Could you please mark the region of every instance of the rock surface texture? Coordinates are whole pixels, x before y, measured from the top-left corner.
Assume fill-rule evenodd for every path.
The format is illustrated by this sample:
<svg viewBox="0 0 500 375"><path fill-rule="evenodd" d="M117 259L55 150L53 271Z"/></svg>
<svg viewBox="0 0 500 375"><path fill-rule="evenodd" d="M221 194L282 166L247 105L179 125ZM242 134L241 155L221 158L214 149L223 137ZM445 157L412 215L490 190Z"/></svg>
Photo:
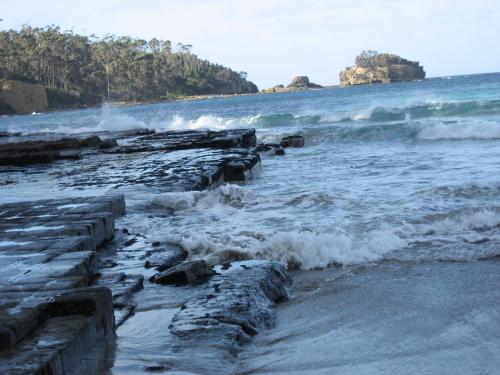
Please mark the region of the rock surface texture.
<svg viewBox="0 0 500 375"><path fill-rule="evenodd" d="M260 156L253 148L256 144L255 129L246 129L226 131L203 131L157 132L144 129L139 131L130 131L65 137L50 135L31 136L9 135L0 138L0 170L13 176L20 172L19 178L23 180L36 164L53 164L53 168L47 171L58 184L65 187L105 186L112 187L135 184L161 187L170 191L180 191L199 190L226 181L243 181L251 177L260 164ZM19 170L19 165L27 169Z"/></svg>
<svg viewBox="0 0 500 375"><path fill-rule="evenodd" d="M222 265L192 258L175 244L146 237L141 226L165 220L169 212L151 202L129 207L126 217L124 195L79 197L79 192L101 191L121 188L124 194L178 192L200 190L229 181L246 181L260 168L260 152L284 153L284 147L302 147L305 141L301 136L285 137L281 143L256 145L255 129L212 131L157 132L142 130L91 134L76 136L0 134L0 169L8 178L1 188L18 198L19 190L33 194L34 188L48 181L51 190L72 194L72 198L19 202L0 205L0 364L0 374L98 374L112 356L108 338L114 340L116 328L123 329L134 323L135 316L147 313L141 304L155 302L153 310L166 311L167 324L153 328L161 332L161 361L150 359L139 371L193 370L184 358L199 355L208 361L197 361L199 373L233 373L239 348L261 329L274 324L276 303L286 298L290 279L282 265L267 261L246 261ZM41 165L42 154L46 156L46 163ZM146 320L148 325L156 325L155 321ZM154 281L143 284L144 277Z"/></svg>
<svg viewBox="0 0 500 375"><path fill-rule="evenodd" d="M84 370L89 363L85 355L101 344L104 339L115 337L114 298L121 285L109 281L110 288L101 285L91 286L99 276L93 264L99 256L98 251L113 239L115 232L115 219L125 214L125 204L123 196L111 196L37 201L6 204L0 206L0 261L2 268L0 279L0 374L66 374ZM123 274L122 281L129 277Z"/></svg>
<svg viewBox="0 0 500 375"><path fill-rule="evenodd" d="M384 83L419 80L425 78L425 72L422 66L418 62L407 60L396 55L391 54L363 53L356 58L356 65L347 68L340 72L340 83L344 86L380 83Z"/></svg>
<svg viewBox="0 0 500 375"><path fill-rule="evenodd" d="M233 366L242 345L251 341L253 337L262 329L273 327L276 318L275 307L276 303L284 301L288 298L287 288L291 285L291 280L285 268L280 264L270 261L254 260L230 263L215 267L216 275L212 276L203 287L203 292L187 301L175 315L169 328L175 337L174 344L183 351L195 355L199 353L212 359L215 363L207 361L204 368L189 368L189 365L179 366L179 370L192 371L196 373L233 373ZM224 364L225 372L220 369L220 363Z"/></svg>

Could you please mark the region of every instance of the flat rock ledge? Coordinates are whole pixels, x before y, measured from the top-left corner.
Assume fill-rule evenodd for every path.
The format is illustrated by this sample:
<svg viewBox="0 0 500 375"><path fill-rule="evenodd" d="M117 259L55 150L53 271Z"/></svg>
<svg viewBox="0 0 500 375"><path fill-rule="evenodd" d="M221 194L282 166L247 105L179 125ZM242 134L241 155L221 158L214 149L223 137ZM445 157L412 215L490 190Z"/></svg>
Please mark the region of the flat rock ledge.
<svg viewBox="0 0 500 375"><path fill-rule="evenodd" d="M130 293L142 286L142 278L132 275L107 276L101 279L93 266L99 250L112 240L115 234L115 218L125 214L125 204L123 196L106 196L102 197L75 198L15 203L0 205L0 314L0 374L56 374L87 373L86 366L97 361L87 361L86 356L108 338L114 337L115 327L114 307L122 303ZM99 286L92 286L97 278Z"/></svg>
<svg viewBox="0 0 500 375"><path fill-rule="evenodd" d="M276 303L286 300L288 296L287 287L291 285L291 280L285 268L279 263L262 260L251 260L225 264L214 268L216 273L202 287L204 292L183 305L173 318L169 328L176 338L178 346L182 350L203 355L212 356L214 360L214 366L219 366L221 362L228 361L228 372L243 344L247 343L263 328L274 326L276 316L275 309ZM210 368L211 363L206 363L207 368L197 370L204 371L220 371L219 367Z"/></svg>
<svg viewBox="0 0 500 375"><path fill-rule="evenodd" d="M103 186L110 188L128 185L140 185L159 188L163 191L180 191L201 190L224 182L243 181L250 179L260 168L260 154L253 149L256 145L256 136L255 129L235 129L219 131L197 130L157 132L153 130L142 129L138 131L100 132L77 136L45 135L22 135L9 133L0 138L0 172L8 173L9 179L4 181L0 180L0 185L17 184L37 174L41 169L55 181L58 187L65 188L84 189L88 186L92 187Z"/></svg>

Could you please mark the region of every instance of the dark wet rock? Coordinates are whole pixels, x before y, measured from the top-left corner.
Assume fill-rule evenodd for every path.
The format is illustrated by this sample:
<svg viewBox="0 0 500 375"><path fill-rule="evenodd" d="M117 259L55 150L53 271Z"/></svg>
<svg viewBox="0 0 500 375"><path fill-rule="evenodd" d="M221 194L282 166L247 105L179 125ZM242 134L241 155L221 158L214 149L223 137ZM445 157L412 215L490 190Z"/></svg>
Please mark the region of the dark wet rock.
<svg viewBox="0 0 500 375"><path fill-rule="evenodd" d="M141 275L134 275L122 273L111 273L102 275L98 278L94 285L105 286L111 290L113 298L114 307L121 307L128 304L129 300L134 293L142 289L144 277Z"/></svg>
<svg viewBox="0 0 500 375"><path fill-rule="evenodd" d="M57 317L71 315L88 315L95 316L98 321L102 324L102 328L106 336L115 336L114 328L115 322L111 291L107 287L97 286L88 288L74 289L56 296L47 304L47 312L49 317Z"/></svg>
<svg viewBox="0 0 500 375"><path fill-rule="evenodd" d="M61 150L71 150L105 146L107 149L112 140L101 140L97 135L86 137L67 137L52 139L51 138L31 139L28 137L21 137L17 140L13 140L5 143L0 143L0 165L23 165L45 163L50 163L56 160L67 159L78 159L77 154L64 152Z"/></svg>
<svg viewBox="0 0 500 375"><path fill-rule="evenodd" d="M268 155L274 155L281 156L285 155L285 151L280 143L260 143L254 148L254 152L257 153L265 153Z"/></svg>
<svg viewBox="0 0 500 375"><path fill-rule="evenodd" d="M181 309L174 317L170 326L171 332L182 342L182 346L188 348L194 348L205 343L236 355L240 345L246 343L264 327L271 327L275 321L275 304L287 299L287 288L290 284L291 280L283 266L277 263L269 261L243 261L216 268L217 274L212 277L204 287L207 292L202 294L184 304Z"/></svg>
<svg viewBox="0 0 500 375"><path fill-rule="evenodd" d="M38 164L53 163L56 159L57 153L50 151L43 152L17 152L13 153L7 152L0 152L0 165L19 165Z"/></svg>
<svg viewBox="0 0 500 375"><path fill-rule="evenodd" d="M169 370L169 367L162 365L155 365L153 366L146 366L145 365L144 370L148 372L153 372L158 373L165 372Z"/></svg>
<svg viewBox="0 0 500 375"><path fill-rule="evenodd" d="M82 373L97 373L99 366L99 362L93 362L93 369L87 367L92 360L93 350L98 344L108 337L106 322L101 321L96 315L79 315L75 315L49 318L41 324L39 328L13 349L0 352L0 374L46 374L57 375Z"/></svg>
<svg viewBox="0 0 500 375"><path fill-rule="evenodd" d="M258 153L259 152L264 152L272 150L275 150L281 147L282 146L278 143L260 143L255 147L254 151Z"/></svg>
<svg viewBox="0 0 500 375"><path fill-rule="evenodd" d="M65 151L57 152L55 157L57 161L58 160L80 160L81 158L81 154L79 151L75 151L69 150L71 151Z"/></svg>
<svg viewBox="0 0 500 375"><path fill-rule="evenodd" d="M42 369L50 369L55 374L63 374L60 369L54 369L52 359L60 355L66 356L65 363L74 363L81 357L82 353L71 348L72 343L78 342L80 348L90 348L100 340L107 337L114 337L114 320L110 289L101 287L73 289L61 292L45 293L40 297L32 298L24 304L32 306L15 309L12 307L8 310L0 310L0 316L5 318L0 320L0 373L43 373ZM67 366L66 373L72 369Z"/></svg>
<svg viewBox="0 0 500 375"><path fill-rule="evenodd" d="M282 148L277 148L275 151L275 155L281 156L285 155L285 150Z"/></svg>
<svg viewBox="0 0 500 375"><path fill-rule="evenodd" d="M260 156L257 154L252 154L244 158L231 159L227 161L224 166L223 171L224 180L229 182L236 181L243 181L248 180L251 175L255 172L254 168L260 164Z"/></svg>
<svg viewBox="0 0 500 375"><path fill-rule="evenodd" d="M167 270L154 275L151 279L151 281L161 284L182 284L199 282L215 274L211 267L203 260L195 260L193 261L187 261L179 264Z"/></svg>
<svg viewBox="0 0 500 375"><path fill-rule="evenodd" d="M305 143L304 137L299 135L291 135L293 136L288 136L283 138L281 142L281 146L285 148L290 147L303 147Z"/></svg>
<svg viewBox="0 0 500 375"><path fill-rule="evenodd" d="M188 254L180 248L170 248L166 250L159 248L157 248L161 245L158 245L153 253L149 254L148 258L144 263L145 268L154 268L160 272L167 270L177 265L186 259Z"/></svg>
<svg viewBox="0 0 500 375"><path fill-rule="evenodd" d="M111 138L109 139L105 139L100 142L99 147L101 149L110 149L118 146L116 139Z"/></svg>
<svg viewBox="0 0 500 375"><path fill-rule="evenodd" d="M127 274L132 267L148 276L154 272L142 268L142 264L160 271L152 280L161 283L187 283L191 285L171 288L148 284L150 289L138 295L160 289L169 294L181 289L183 301L189 300L182 311L198 304L211 308L202 316L192 315L194 330L186 326L188 315L176 314L169 339L182 340L176 348L193 348L204 343L210 351L213 342L231 357L239 345L247 340L264 326L273 324L274 303L287 293L279 290L285 276L265 263L228 263L215 274L205 261L182 262L187 254L162 242L151 244L140 229L115 231L115 218L125 214L124 198L107 196L14 203L0 206L0 241L5 241L0 250L5 257L0 258L0 341L5 349L0 351L0 366L4 357L12 368L26 361L37 364L31 369L48 368L55 373L72 373L66 366L82 355L75 347L85 348L98 344L107 334L113 310L116 327L136 312L134 293L143 287L143 276ZM97 145L89 148L55 150L55 157L66 155L68 160L45 166L1 168L22 179L28 174L36 174L41 170L60 187L82 188L101 186L108 188L130 185L155 186L159 191L198 190L226 181L240 181L248 179L260 166L260 157L255 146L255 130L242 129L221 132L197 131L124 134L112 133L112 139L120 139L120 145L110 144L112 148L102 149ZM71 292L94 285L109 291L105 299L91 298L92 292L82 292L71 297ZM60 345L46 345L45 339L52 340L51 332L57 332ZM157 214L154 207L146 207L148 217L160 218L167 213ZM282 150L281 144L267 145L271 153ZM82 160L71 160L72 153L78 153ZM110 134L97 136L102 140L110 139ZM99 308L100 304L106 305L106 315ZM206 331L199 326L207 319ZM212 300L220 302L213 310ZM229 350L229 342L237 343ZM62 291L70 294L61 298ZM188 297L202 295L203 299ZM14 353L13 348L24 348Z"/></svg>
<svg viewBox="0 0 500 375"><path fill-rule="evenodd" d="M191 131L148 133L144 135L126 135L121 132L100 135L101 143L110 138L126 140L120 145L107 149L92 148L79 150L82 160L68 160L46 168L46 174L55 181L59 188L84 189L88 186L105 186L109 188L134 185L160 188L164 191L184 191L199 190L228 181L240 181L251 177L259 160L259 155L253 149L256 141L254 129L237 129L216 132L212 131ZM57 159L57 155L63 152L69 155L67 149L47 152L47 163ZM26 172L36 173L40 166L24 166L20 176L26 176ZM29 163L39 161L39 159L29 160L22 154L14 163ZM223 170L229 163L228 174ZM232 167L236 164L242 165L244 170L239 167ZM17 139L16 144L23 143Z"/></svg>
<svg viewBox="0 0 500 375"><path fill-rule="evenodd" d="M98 278L94 285L107 287L111 290L113 301L113 305L115 309L115 321L117 327L124 323L134 312L135 308L135 304L132 300L132 295L143 288L143 283L144 277L141 275L133 275L122 273L111 273L102 275Z"/></svg>
<svg viewBox="0 0 500 375"><path fill-rule="evenodd" d="M142 287L142 275L101 276L101 283L91 286L97 276L95 269L98 254L95 250L101 247L115 235L114 218L125 213L125 204L123 196L76 198L22 202L0 205L0 267L2 271L0 275L0 373L48 373L53 374L86 373L78 370L86 354L99 345L104 339L114 337L115 323L115 306L129 308L131 295Z"/></svg>
<svg viewBox="0 0 500 375"><path fill-rule="evenodd" d="M123 247L127 247L131 246L137 242L137 238L133 237L134 238L129 239L123 243Z"/></svg>
<svg viewBox="0 0 500 375"><path fill-rule="evenodd" d="M16 182L15 180L5 179L1 180L0 181L0 186L3 185L8 185L15 184Z"/></svg>
<svg viewBox="0 0 500 375"><path fill-rule="evenodd" d="M211 131L201 131L197 130L193 131L189 130L185 131L169 131L156 133L137 138L128 145L119 147L109 152L117 153L158 152L206 148L214 149L248 148L254 146L256 141L255 129L233 129L235 130Z"/></svg>

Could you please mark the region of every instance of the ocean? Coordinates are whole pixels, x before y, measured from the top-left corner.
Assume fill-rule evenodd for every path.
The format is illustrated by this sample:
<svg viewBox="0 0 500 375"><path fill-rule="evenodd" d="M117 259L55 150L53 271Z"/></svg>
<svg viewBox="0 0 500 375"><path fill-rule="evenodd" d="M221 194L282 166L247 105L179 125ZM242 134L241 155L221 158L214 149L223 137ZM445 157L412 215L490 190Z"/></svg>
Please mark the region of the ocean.
<svg viewBox="0 0 500 375"><path fill-rule="evenodd" d="M386 374L403 373L450 374L495 373L500 367L500 287L500 73L486 74L435 78L413 82L325 89L296 92L124 106L114 106L0 118L0 131L69 133L146 128L161 130L255 128L260 142L275 142L287 135L298 134L305 137L305 147L288 149L285 156L262 154L262 167L249 182L223 185L203 192L165 192L157 187L120 186L111 190L125 193L131 212L124 220L126 225L149 238L176 243L193 256L222 261L225 253L240 254L242 259L272 259L288 265L294 280L290 300L278 307L277 326L260 334L239 357L240 372L256 374ZM148 330L146 323L157 305L151 303L141 319L141 310L119 330L115 373L125 373L141 362L141 343L132 338L141 329ZM56 179L40 178L35 190L40 198L102 193L112 189L109 185L77 191ZM33 184L1 185L0 203L32 199ZM139 208L152 203L166 212L161 218L149 219ZM148 343L147 351L161 357L161 343Z"/></svg>

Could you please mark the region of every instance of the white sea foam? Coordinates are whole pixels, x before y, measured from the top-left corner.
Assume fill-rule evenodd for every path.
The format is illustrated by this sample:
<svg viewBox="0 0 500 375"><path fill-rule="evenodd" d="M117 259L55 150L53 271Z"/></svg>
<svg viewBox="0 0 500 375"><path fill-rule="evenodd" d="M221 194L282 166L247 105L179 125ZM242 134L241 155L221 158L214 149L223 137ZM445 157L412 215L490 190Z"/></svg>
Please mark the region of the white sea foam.
<svg viewBox="0 0 500 375"><path fill-rule="evenodd" d="M369 231L364 238L354 238L343 232L333 233L319 233L311 231L299 231L277 232L256 236L223 234L218 237L209 238L200 234L193 234L183 238L179 243L182 248L193 256L205 258L210 264L216 264L230 260L243 259L268 259L280 262L292 268L297 268L305 270L323 268L338 263L346 265L370 262L380 260L385 253L398 249L407 245L405 240L388 231Z"/></svg>
<svg viewBox="0 0 500 375"><path fill-rule="evenodd" d="M184 130L188 129L193 130L204 129L217 130L221 130L245 127L249 127L253 125L257 125L260 116L246 116L238 118L231 118L219 117L211 115L204 115L194 119L187 119L179 115L175 115L168 123L160 124L160 128L166 128L169 130Z"/></svg>
<svg viewBox="0 0 500 375"><path fill-rule="evenodd" d="M153 203L175 211L182 211L186 210L201 211L223 205L239 207L245 204L251 204L260 198L251 190L243 188L237 185L226 184L212 190L185 192L178 192L166 193L159 195L153 199Z"/></svg>
<svg viewBox="0 0 500 375"><path fill-rule="evenodd" d="M480 209L478 210L466 210L462 212L452 213L445 215L440 215L436 217L428 217L427 222L415 224L406 224L404 227L409 234L446 234L454 232L462 232L468 230L488 230L500 226L500 211L496 209Z"/></svg>
<svg viewBox="0 0 500 375"><path fill-rule="evenodd" d="M375 108L373 107L367 107L369 108L360 109L349 111L331 112L321 113L321 118L322 122L331 123L347 121L358 121L369 120Z"/></svg>
<svg viewBox="0 0 500 375"><path fill-rule="evenodd" d="M183 221L176 236L170 236L169 240L176 242L193 257L202 257L212 264L239 259L272 259L293 267L304 269L324 268L334 263L353 264L379 260L387 252L406 246L407 242L388 229L371 230L358 236L347 233L340 228L324 227L318 228L312 222L308 229L304 224L297 228L295 224L295 213L322 209L335 203L332 196L323 192L315 192L269 197L261 195L249 189L234 185L224 185L211 191L170 193L158 195L153 199L153 203L173 211Z"/></svg>
<svg viewBox="0 0 500 375"><path fill-rule="evenodd" d="M500 138L500 123L495 121L475 120L471 120L467 122L449 123L442 123L428 124L422 127L418 134L417 138L424 140L448 140L473 139L496 139Z"/></svg>
<svg viewBox="0 0 500 375"><path fill-rule="evenodd" d="M293 268L308 269L323 268L336 263L348 265L382 260L387 254L396 251L407 251L401 259L422 258L422 253L412 255L410 251L413 244L445 239L455 241L460 237L473 244L476 240L486 241L490 230L500 226L500 210L493 207L482 209L470 209L423 217L420 221L411 223L385 224L363 230L354 230L342 216L334 217L318 215L318 211L326 213L324 209L336 204L333 196L323 192L315 192L273 196L262 195L250 189L235 185L224 185L211 191L170 193L158 195L152 200L155 204L173 211L180 221L175 229L169 228L169 240L177 243L194 258L203 258L212 264L241 259L269 259L281 262ZM430 259L470 259L492 252L473 252L469 249L441 249L431 245L424 255Z"/></svg>
<svg viewBox="0 0 500 375"><path fill-rule="evenodd" d="M37 225L37 226L9 229L5 231L8 232L27 232L43 230L52 230L61 229L65 227L64 225L56 226L51 226Z"/></svg>

